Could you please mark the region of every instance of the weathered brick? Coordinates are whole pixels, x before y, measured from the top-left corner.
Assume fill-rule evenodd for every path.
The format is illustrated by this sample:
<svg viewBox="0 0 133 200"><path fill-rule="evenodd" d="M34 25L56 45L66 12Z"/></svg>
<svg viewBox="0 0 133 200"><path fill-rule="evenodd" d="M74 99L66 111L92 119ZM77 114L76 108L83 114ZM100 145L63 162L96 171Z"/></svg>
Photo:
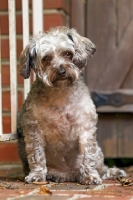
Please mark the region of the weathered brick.
<svg viewBox="0 0 133 200"><path fill-rule="evenodd" d="M70 12L70 1L68 0L55 0L57 1L53 0L43 0L44 9L54 9L63 10L68 13ZM32 8L32 0L29 1L30 5L30 8Z"/></svg>
<svg viewBox="0 0 133 200"><path fill-rule="evenodd" d="M4 143L6 142L1 142L0 145L0 162L8 162L6 163L13 162L19 162L20 160L19 156L18 155L17 145L16 142L8 142Z"/></svg>
<svg viewBox="0 0 133 200"><path fill-rule="evenodd" d="M70 12L70 4L69 0L55 0L57 1L53 0L44 0L44 8L47 9L62 9L68 13Z"/></svg>
<svg viewBox="0 0 133 200"><path fill-rule="evenodd" d="M61 13L58 9L56 14L54 14L53 15L52 10L50 14L50 10L48 15L47 13L44 17L44 22L45 30L49 29L50 27L55 26L68 25L68 22L67 15L66 15L62 13ZM0 16L1 30L1 34L7 34L8 36L9 32L9 26L8 21L9 23L8 14L4 13L6 14L4 14ZM21 14L17 14L16 17L16 33L18 34L22 34L22 16ZM32 14L30 14L29 18L31 19L29 19L30 25L29 23L30 29L30 34L32 34Z"/></svg>
<svg viewBox="0 0 133 200"><path fill-rule="evenodd" d="M10 84L10 72L9 65L2 65L2 85L5 86Z"/></svg>
<svg viewBox="0 0 133 200"><path fill-rule="evenodd" d="M5 10L7 11L8 9L8 0L1 0L0 3L0 10L6 11ZM19 9L21 9L21 0L16 0L16 7L17 11Z"/></svg>
<svg viewBox="0 0 133 200"><path fill-rule="evenodd" d="M10 103L11 105L10 100L10 91L3 91L2 94L2 105L3 111L10 111L11 107ZM22 92L18 91L18 109L20 109L22 105L23 101L23 96Z"/></svg>
<svg viewBox="0 0 133 200"><path fill-rule="evenodd" d="M0 19L1 29L1 34L9 34L9 21L8 14L2 14L4 15L0 15ZM16 33L18 34L22 34L22 15L21 14L17 14L16 17Z"/></svg>
<svg viewBox="0 0 133 200"><path fill-rule="evenodd" d="M10 104L10 92L9 91L5 91L3 92L2 93L2 105L3 111L10 111L11 107Z"/></svg>
<svg viewBox="0 0 133 200"><path fill-rule="evenodd" d="M7 86L10 85L10 69L9 65L4 65L3 63L2 68L2 84L3 86ZM21 68L19 64L17 67L17 80L19 85L23 85L24 80L22 76L20 76L19 71L20 73L20 68Z"/></svg>
<svg viewBox="0 0 133 200"><path fill-rule="evenodd" d="M47 30L51 28L52 27L59 26L68 25L68 20L65 15L61 13L56 13L58 14L46 14L44 18L44 24L45 30Z"/></svg>
<svg viewBox="0 0 133 200"><path fill-rule="evenodd" d="M7 39L2 39L1 42L1 48L2 46L1 51L1 55L2 59L9 59L9 40ZM17 57L19 57L22 50L22 39L17 39L16 42L17 40L17 45L16 43L17 49Z"/></svg>
<svg viewBox="0 0 133 200"><path fill-rule="evenodd" d="M9 116L4 116L2 117L3 125L3 133L11 133L11 117ZM0 144L0 146L1 146L1 145Z"/></svg>

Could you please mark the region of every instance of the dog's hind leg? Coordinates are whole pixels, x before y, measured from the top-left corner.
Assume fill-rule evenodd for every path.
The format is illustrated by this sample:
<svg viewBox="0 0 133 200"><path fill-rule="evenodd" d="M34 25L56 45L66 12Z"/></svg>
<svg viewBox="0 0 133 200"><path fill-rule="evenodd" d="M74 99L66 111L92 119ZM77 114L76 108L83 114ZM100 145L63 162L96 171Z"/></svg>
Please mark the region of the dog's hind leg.
<svg viewBox="0 0 133 200"><path fill-rule="evenodd" d="M18 128L17 130L18 138L18 142L17 144L18 148L18 152L22 163L23 169L23 173L24 171L25 176L29 174L30 171L28 162L27 157L26 151L25 148L25 143L23 133L21 128Z"/></svg>
<svg viewBox="0 0 133 200"><path fill-rule="evenodd" d="M125 171L118 168L117 167L109 168L106 166L103 167L106 168L105 172L102 177L102 179L115 179L119 177L126 177L126 172Z"/></svg>
<svg viewBox="0 0 133 200"><path fill-rule="evenodd" d="M98 147L99 149L99 153L96 164L97 165L97 169L99 173L101 178L104 179L115 179L119 177L126 177L126 173L125 171L118 168L117 167L109 168L105 165L104 164L104 157L100 147Z"/></svg>

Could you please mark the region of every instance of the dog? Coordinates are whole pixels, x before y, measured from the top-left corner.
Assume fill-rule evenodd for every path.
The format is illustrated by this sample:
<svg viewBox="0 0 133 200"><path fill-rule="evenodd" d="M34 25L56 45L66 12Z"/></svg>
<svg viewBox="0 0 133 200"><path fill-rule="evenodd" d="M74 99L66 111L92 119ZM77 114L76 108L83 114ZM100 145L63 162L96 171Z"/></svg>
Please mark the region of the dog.
<svg viewBox="0 0 133 200"><path fill-rule="evenodd" d="M87 86L85 85L83 76L85 67L89 59L92 57L96 50L96 46L87 38L80 36L75 29L70 29L66 27L56 27L47 32L34 37L30 41L20 56L20 63L21 67L20 74L25 79L29 78L31 70L35 71L36 78L26 99L19 114L18 126L17 130L19 139L18 140L18 149L20 157L21 158L25 175L25 182L27 183L43 181L49 180L57 182L78 182L81 184L101 184L103 179L109 179L118 177L126 177L126 172L117 168L109 168L104 165L104 157L96 139L97 114Z"/></svg>

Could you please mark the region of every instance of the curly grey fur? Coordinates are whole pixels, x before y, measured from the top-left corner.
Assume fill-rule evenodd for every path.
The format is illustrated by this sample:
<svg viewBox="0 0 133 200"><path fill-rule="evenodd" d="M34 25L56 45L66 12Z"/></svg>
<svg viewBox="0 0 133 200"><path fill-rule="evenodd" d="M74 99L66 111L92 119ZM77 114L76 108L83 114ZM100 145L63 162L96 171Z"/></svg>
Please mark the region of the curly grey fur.
<svg viewBox="0 0 133 200"><path fill-rule="evenodd" d="M28 183L35 181L44 181L47 179L53 180L58 182L71 181L77 181L83 184L101 184L103 179L112 178L118 176L126 176L126 173L122 170L115 168L110 169L102 163L104 159L103 154L96 140L96 132L97 116L95 108L90 96L89 91L84 82L82 76L85 65L96 49L95 45L88 39L79 35L74 29L69 29L65 27L57 27L44 34L32 38L30 42L22 53L20 59L20 63L22 67L20 73L24 78L28 78L30 74L31 68L36 74L36 79L26 100L24 103L20 112L18 123L18 132L19 134L18 147L24 170L26 176L24 180Z"/></svg>

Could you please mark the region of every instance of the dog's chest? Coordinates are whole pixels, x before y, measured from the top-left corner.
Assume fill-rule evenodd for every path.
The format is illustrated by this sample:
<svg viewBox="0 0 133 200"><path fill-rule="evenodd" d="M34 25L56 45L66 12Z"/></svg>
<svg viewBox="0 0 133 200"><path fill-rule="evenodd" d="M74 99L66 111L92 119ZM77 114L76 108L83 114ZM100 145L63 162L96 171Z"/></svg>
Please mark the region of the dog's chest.
<svg viewBox="0 0 133 200"><path fill-rule="evenodd" d="M83 99L82 99L80 94L78 94L78 99L77 97L77 93L75 92L76 93L72 92L74 93L69 94L69 96L65 94L62 94L58 96L54 97L54 96L46 101L45 99L44 103L42 100L41 110L39 111L41 114L41 124L43 132L50 138L52 135L52 139L54 137L59 137L64 139L62 140L75 140L77 137L78 136L76 131L75 130L80 126L81 116L84 111L82 104Z"/></svg>
<svg viewBox="0 0 133 200"><path fill-rule="evenodd" d="M36 109L33 111L38 120L39 127L44 135L48 138L49 141L53 139L54 138L60 138L60 140L65 141L75 141L79 135L82 131L83 126L87 124L90 116L91 117L90 113L94 111L94 107L90 98L88 91L84 84L80 83L73 87L68 88L63 90L51 88L48 90L42 95L36 98Z"/></svg>
<svg viewBox="0 0 133 200"><path fill-rule="evenodd" d="M65 136L70 138L72 134L72 137L74 137L73 129L77 126L78 112L76 115L77 110L75 109L74 105L65 104L64 106L59 105L57 104L53 104L55 105L45 108L44 109L42 113L42 124L44 128L43 127L43 131L45 128L49 130L49 134L59 135L65 137ZM69 133L69 137L68 135Z"/></svg>

